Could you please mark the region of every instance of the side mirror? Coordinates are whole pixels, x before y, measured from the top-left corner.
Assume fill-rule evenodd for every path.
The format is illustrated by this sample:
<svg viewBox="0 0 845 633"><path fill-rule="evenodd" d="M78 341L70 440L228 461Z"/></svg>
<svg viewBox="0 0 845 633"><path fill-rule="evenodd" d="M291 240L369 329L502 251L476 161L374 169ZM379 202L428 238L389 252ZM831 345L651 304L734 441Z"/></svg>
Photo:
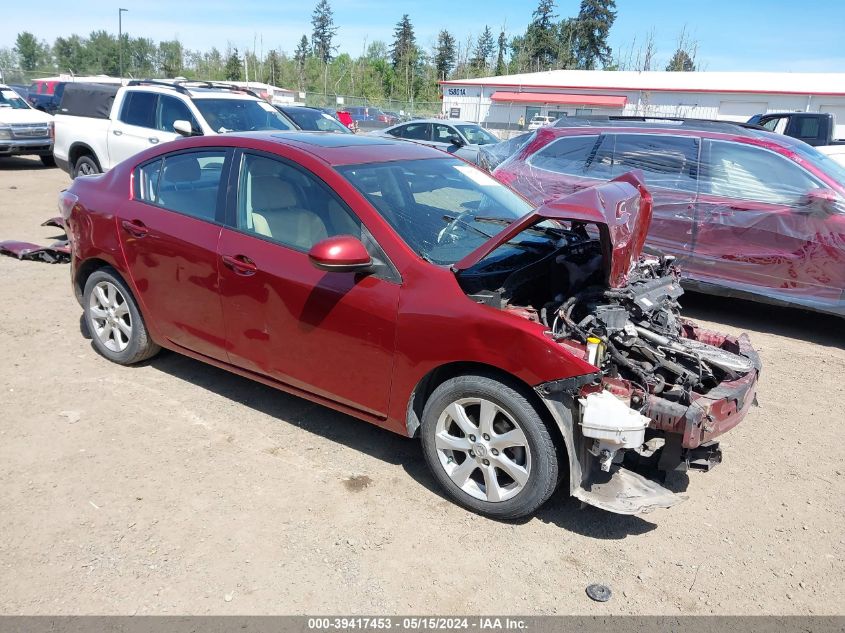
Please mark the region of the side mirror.
<svg viewBox="0 0 845 633"><path fill-rule="evenodd" d="M312 246L308 253L309 260L318 269L330 272L365 272L371 269L372 259L363 243L358 239L350 235L339 235L322 240Z"/></svg>
<svg viewBox="0 0 845 633"><path fill-rule="evenodd" d="M461 136L455 133L450 136L449 139L451 144L457 147L461 147L465 145L465 143Z"/></svg>
<svg viewBox="0 0 845 633"><path fill-rule="evenodd" d="M196 134L195 133L190 122L186 120L176 120L173 124L173 130L177 133L184 137L190 137Z"/></svg>

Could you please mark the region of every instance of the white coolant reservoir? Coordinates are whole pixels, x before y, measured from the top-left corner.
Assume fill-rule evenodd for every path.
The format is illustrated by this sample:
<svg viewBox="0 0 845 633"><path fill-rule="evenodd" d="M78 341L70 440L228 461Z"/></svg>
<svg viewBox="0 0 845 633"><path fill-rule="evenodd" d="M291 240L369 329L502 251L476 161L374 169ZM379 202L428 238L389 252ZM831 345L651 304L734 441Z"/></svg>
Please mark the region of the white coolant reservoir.
<svg viewBox="0 0 845 633"><path fill-rule="evenodd" d="M583 436L599 440L592 452L601 457L603 470L608 470L613 454L620 449L636 448L644 444L644 434L650 420L631 408L624 402L607 391L600 391L579 399L582 409L581 423Z"/></svg>

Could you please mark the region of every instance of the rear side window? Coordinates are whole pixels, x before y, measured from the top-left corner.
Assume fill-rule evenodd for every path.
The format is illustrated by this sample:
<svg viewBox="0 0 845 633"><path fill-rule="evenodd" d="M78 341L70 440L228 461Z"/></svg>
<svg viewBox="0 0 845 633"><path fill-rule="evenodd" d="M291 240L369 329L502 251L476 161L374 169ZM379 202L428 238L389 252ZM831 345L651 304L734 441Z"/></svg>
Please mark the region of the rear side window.
<svg viewBox="0 0 845 633"><path fill-rule="evenodd" d="M154 123L156 111L156 105L157 95L153 93L132 91L127 93L121 109L119 120L128 125L132 125L147 128L154 129Z"/></svg>
<svg viewBox="0 0 845 633"><path fill-rule="evenodd" d="M200 219L211 221L216 220L218 201L218 193L226 155L226 151L218 150L174 154L136 168L134 176L134 198L145 202Z"/></svg>
<svg viewBox="0 0 845 633"><path fill-rule="evenodd" d="M820 187L819 183L800 167L786 158L762 148L739 143L706 140L701 168L701 192L722 197L756 201L773 204L800 205L809 190Z"/></svg>
<svg viewBox="0 0 845 633"><path fill-rule="evenodd" d="M816 117L798 117L797 122L797 137L801 139L817 139L819 136L819 126L820 120Z"/></svg>
<svg viewBox="0 0 845 633"><path fill-rule="evenodd" d="M693 191L697 189L698 138L689 137L635 134L618 134L616 138L611 176L614 177L635 169L643 170L646 186Z"/></svg>
<svg viewBox="0 0 845 633"><path fill-rule="evenodd" d="M429 140L429 128L428 124L422 123L413 123L402 127L401 127L394 131L393 135L402 138L412 140Z"/></svg>
<svg viewBox="0 0 845 633"><path fill-rule="evenodd" d="M530 158L529 162L532 166L549 171L571 175L585 175L586 164L594 149L599 139L598 135L579 135L559 138L548 144Z"/></svg>

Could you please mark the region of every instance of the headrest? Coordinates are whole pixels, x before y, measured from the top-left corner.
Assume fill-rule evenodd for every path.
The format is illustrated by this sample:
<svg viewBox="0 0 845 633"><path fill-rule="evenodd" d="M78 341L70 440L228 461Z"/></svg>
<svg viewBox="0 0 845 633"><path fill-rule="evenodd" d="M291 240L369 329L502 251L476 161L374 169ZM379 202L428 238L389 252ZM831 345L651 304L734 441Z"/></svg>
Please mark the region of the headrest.
<svg viewBox="0 0 845 633"><path fill-rule="evenodd" d="M165 166L163 176L163 180L167 182L178 183L182 183L193 182L199 180L201 176L201 170L198 160L192 156L178 156L169 158L165 162Z"/></svg>
<svg viewBox="0 0 845 633"><path fill-rule="evenodd" d="M288 182L280 180L273 176L253 176L251 184L251 198L253 210L258 211L273 209L285 209L299 206L299 199L295 188Z"/></svg>
<svg viewBox="0 0 845 633"><path fill-rule="evenodd" d="M257 157L249 161L248 166L249 173L253 176L278 176L285 166L274 160Z"/></svg>

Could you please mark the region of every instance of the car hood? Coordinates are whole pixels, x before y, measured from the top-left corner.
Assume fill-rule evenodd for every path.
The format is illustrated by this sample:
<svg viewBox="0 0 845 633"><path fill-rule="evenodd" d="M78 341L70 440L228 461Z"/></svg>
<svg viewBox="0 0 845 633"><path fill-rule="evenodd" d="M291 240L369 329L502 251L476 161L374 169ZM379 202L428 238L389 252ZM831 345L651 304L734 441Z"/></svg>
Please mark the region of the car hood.
<svg viewBox="0 0 845 633"><path fill-rule="evenodd" d="M631 269L641 254L652 215L652 198L642 182L641 173L634 170L610 181L549 202L510 224L505 229L482 244L452 267L455 272L466 270L526 229L546 220L582 222L597 225L607 273L607 282L610 287L619 287L625 284Z"/></svg>
<svg viewBox="0 0 845 633"><path fill-rule="evenodd" d="M26 123L48 123L53 120L52 116L43 112L31 108L19 109L4 107L0 109L0 124L4 124L8 125Z"/></svg>

